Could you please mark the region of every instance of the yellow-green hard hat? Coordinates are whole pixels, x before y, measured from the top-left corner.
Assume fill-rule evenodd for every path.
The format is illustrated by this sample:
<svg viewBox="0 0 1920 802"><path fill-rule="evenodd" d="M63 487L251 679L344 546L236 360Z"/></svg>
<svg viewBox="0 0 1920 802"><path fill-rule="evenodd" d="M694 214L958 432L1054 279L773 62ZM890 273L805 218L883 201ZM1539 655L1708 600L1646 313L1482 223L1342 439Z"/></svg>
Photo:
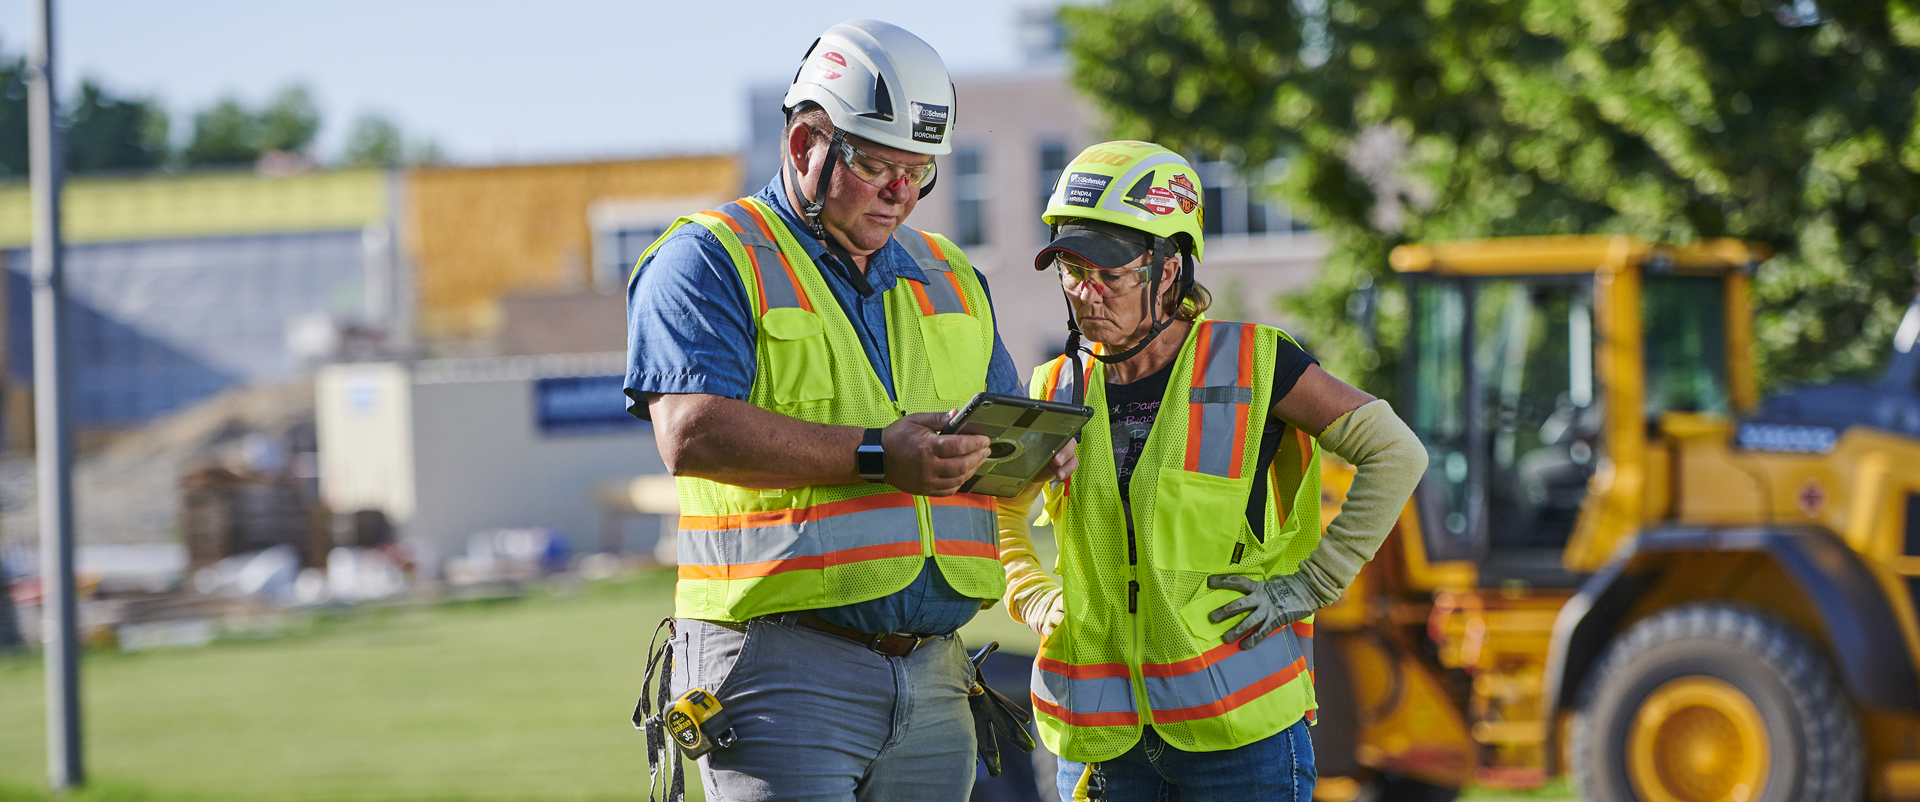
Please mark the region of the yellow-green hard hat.
<svg viewBox="0 0 1920 802"><path fill-rule="evenodd" d="M1193 258L1202 258L1203 187L1194 168L1179 154L1150 142L1126 140L1096 144L1082 151L1064 170L1047 201L1042 220L1052 226L1073 218L1089 219L1120 225L1170 239L1183 234L1190 240Z"/></svg>

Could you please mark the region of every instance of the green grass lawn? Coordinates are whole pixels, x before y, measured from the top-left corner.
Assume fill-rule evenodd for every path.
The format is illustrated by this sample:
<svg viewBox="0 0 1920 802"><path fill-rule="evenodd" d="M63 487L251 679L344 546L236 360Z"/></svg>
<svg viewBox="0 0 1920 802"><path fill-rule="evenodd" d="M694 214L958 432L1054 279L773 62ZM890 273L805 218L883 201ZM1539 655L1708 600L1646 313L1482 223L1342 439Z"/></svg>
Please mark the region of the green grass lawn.
<svg viewBox="0 0 1920 802"><path fill-rule="evenodd" d="M83 661L84 729L90 788L69 798L85 802L204 800L630 800L640 798L646 777L642 737L627 721L639 688L648 636L671 607L671 574L663 571L587 588L575 595L538 594L518 602L362 610L304 627L298 635L250 641L224 641L202 649L135 653L88 652ZM38 655L0 656L0 802L45 799L44 694ZM969 644L997 638L1009 649L1032 652L1036 638L997 608L983 613L964 633Z"/></svg>
<svg viewBox="0 0 1920 802"><path fill-rule="evenodd" d="M671 573L661 570L564 594L538 593L519 601L369 609L302 622L291 635L253 640L225 640L201 649L134 653L91 650L82 661L88 788L66 798L78 802L257 802L261 800L631 800L641 798L646 777L643 738L627 721L639 688L647 637L671 608ZM0 802L46 802L43 692L39 655L0 656ZM970 646L998 639L1009 651L1033 652L1037 638L997 608L982 613L962 633Z"/></svg>

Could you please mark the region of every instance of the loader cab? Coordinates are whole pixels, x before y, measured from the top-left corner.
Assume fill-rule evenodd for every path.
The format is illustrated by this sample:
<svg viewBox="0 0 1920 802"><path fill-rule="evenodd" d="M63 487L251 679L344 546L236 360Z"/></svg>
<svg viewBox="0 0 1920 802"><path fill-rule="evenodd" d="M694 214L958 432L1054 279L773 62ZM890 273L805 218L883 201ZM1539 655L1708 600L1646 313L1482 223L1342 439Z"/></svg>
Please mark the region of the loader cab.
<svg viewBox="0 0 1920 802"><path fill-rule="evenodd" d="M1429 451L1429 469L1415 497L1422 558L1434 564L1468 564L1479 587L1573 588L1645 520L1650 442L1667 413L1727 416L1752 405L1745 271L1757 256L1738 243L1714 242L1686 249L1668 249L1619 237L1554 237L1444 243L1396 248L1392 265L1406 277L1409 319L1398 392L1403 414Z"/></svg>

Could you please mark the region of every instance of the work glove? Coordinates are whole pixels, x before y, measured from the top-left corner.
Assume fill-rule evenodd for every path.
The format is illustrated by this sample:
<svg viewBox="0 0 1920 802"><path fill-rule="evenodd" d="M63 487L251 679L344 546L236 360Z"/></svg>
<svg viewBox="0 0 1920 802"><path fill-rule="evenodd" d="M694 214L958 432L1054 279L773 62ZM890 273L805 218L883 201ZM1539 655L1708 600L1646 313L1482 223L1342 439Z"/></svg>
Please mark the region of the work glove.
<svg viewBox="0 0 1920 802"><path fill-rule="evenodd" d="M1024 725L1031 720L1031 715L1009 699L986 685L980 667L986 656L999 648L998 642L990 642L972 657L973 681L969 696L970 709L974 719L978 752L991 777L999 776L1002 768L999 742L1005 739L1024 752L1031 752L1036 745Z"/></svg>
<svg viewBox="0 0 1920 802"><path fill-rule="evenodd" d="M1248 595L1221 606L1209 614L1209 620L1217 624L1245 612L1246 617L1222 635L1223 642L1239 641L1242 650L1250 650L1279 629L1309 617L1321 606L1306 579L1297 573L1259 581L1247 576L1230 574L1211 575L1208 579L1208 588L1237 590Z"/></svg>

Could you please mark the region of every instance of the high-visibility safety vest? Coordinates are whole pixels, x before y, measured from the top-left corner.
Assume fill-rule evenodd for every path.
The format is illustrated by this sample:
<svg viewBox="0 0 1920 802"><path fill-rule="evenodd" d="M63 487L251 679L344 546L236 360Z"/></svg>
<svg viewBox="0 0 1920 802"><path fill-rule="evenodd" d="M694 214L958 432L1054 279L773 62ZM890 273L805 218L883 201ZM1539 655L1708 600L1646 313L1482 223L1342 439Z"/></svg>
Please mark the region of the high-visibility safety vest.
<svg viewBox="0 0 1920 802"><path fill-rule="evenodd" d="M1131 516L1121 504L1105 397L1104 365L1092 359L1084 376L1077 376L1064 356L1036 370L1030 392L1037 398L1071 401L1074 381L1084 381L1085 401L1094 411L1078 445L1079 467L1070 481L1048 489L1046 516L1055 522L1067 614L1041 648L1030 688L1044 743L1058 755L1081 763L1113 759L1137 743L1142 725L1150 725L1171 745L1187 751L1216 751L1244 746L1282 731L1313 712L1311 619L1290 626L1249 651L1220 638L1240 617L1214 625L1207 614L1243 594L1205 586L1209 574L1245 574L1260 579L1294 572L1319 542L1319 455L1312 436L1288 426L1269 469L1264 537L1255 537L1247 519L1262 428L1269 413L1279 329L1251 324L1203 321L1195 323L1180 353L1130 484Z"/></svg>
<svg viewBox="0 0 1920 802"><path fill-rule="evenodd" d="M986 296L961 249L943 237L902 226L894 236L927 276L926 284L903 276L884 296L895 399L889 398L846 315L813 262L774 210L758 199L746 198L675 221L704 226L725 247L741 279L757 326L757 370L748 400L756 406L810 422L881 428L908 413L953 410L984 389L995 328ZM680 506L676 616L730 622L781 612L837 606L879 598L904 588L917 576L929 555L953 589L970 598L998 599L1006 583L998 561L995 498L974 493L935 498L910 495L882 483L807 486L781 490L748 488L682 476L676 480Z"/></svg>

